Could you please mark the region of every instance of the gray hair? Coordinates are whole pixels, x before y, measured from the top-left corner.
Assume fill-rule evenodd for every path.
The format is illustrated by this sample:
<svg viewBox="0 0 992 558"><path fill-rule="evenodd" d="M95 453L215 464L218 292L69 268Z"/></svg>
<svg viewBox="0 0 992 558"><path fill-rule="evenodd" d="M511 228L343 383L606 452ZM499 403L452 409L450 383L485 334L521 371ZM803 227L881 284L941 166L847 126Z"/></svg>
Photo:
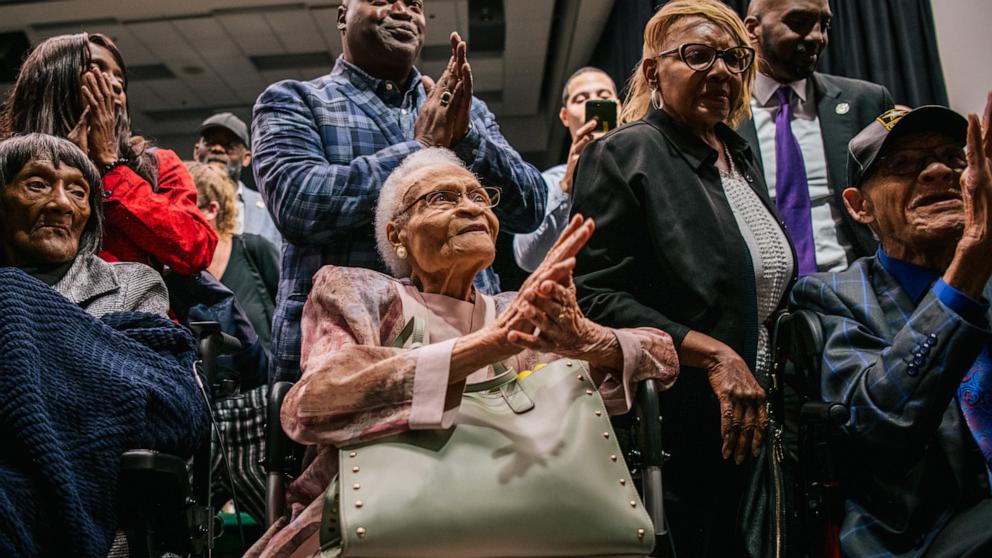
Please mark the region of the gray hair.
<svg viewBox="0 0 992 558"><path fill-rule="evenodd" d="M448 165L464 170L468 170L462 161L449 149L434 147L420 150L406 157L402 162L387 178L380 191L374 219L375 236L379 254L392 275L399 278L408 277L411 272L409 263L397 255L394 248L387 235L386 228L388 223L392 222L401 227L407 223L408 215L398 215L405 195L412 185L410 179L416 172L429 167Z"/></svg>
<svg viewBox="0 0 992 558"><path fill-rule="evenodd" d="M62 163L77 169L82 173L90 188L89 198L90 216L81 235L78 254L96 254L100 248L103 234L102 185L99 172L88 156L73 143L68 140L45 134L31 133L10 138L0 142L0 190L5 189L29 162L36 160L50 160L57 169Z"/></svg>

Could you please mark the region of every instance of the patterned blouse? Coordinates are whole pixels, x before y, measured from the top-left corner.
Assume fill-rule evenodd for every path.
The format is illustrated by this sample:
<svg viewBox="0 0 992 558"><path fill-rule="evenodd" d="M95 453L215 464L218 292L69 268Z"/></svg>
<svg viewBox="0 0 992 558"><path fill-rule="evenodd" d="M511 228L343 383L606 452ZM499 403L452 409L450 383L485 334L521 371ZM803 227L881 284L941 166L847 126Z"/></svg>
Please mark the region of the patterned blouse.
<svg viewBox="0 0 992 558"><path fill-rule="evenodd" d="M290 518L275 523L246 556L280 557L311 556L318 552L323 493L338 472L337 447L392 435L407 429L431 429L451 427L466 382L448 384L451 353L457 338L490 324L512 301L517 293L502 293L493 297L478 293L474 303L419 292L414 285L368 269L327 266L318 271L302 317L302 378L288 393L282 411L283 428L295 442L312 445L313 460L289 488L287 496ZM591 374L611 414L628 412L633 400L633 384L654 377L665 390L675 382L679 364L670 336L654 328L614 330L623 355L623 370L591 369ZM388 347L413 315L425 319L427 332L423 346L413 349ZM504 362L507 366L521 371L559 358L555 355L525 350ZM467 384L484 379L492 373L489 366L468 376Z"/></svg>

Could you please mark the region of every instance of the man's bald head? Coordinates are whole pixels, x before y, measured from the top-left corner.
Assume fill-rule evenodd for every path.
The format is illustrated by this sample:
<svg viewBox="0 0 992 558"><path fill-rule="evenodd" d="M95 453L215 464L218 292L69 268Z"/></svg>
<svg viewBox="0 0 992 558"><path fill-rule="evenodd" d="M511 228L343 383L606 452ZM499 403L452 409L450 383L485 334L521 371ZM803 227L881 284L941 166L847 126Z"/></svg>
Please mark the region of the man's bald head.
<svg viewBox="0 0 992 558"><path fill-rule="evenodd" d="M832 14L827 0L752 0L744 23L759 57L759 70L781 83L791 83L808 77L815 69L820 54L827 44L827 32L830 26Z"/></svg>

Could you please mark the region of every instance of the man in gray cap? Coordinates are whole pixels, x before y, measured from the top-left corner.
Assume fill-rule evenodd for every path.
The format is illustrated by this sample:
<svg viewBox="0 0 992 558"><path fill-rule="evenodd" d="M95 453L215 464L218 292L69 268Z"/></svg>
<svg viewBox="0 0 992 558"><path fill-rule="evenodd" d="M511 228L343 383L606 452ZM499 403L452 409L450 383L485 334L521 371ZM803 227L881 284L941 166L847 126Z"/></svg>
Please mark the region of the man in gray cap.
<svg viewBox="0 0 992 558"><path fill-rule="evenodd" d="M224 170L237 185L237 195L238 219L235 234L247 233L259 235L270 241L278 248L282 243L282 238L266 208L263 198L257 191L246 186L241 180L242 170L251 163L250 137L246 123L230 112L224 112L209 117L200 125L200 135L194 147L193 155L195 160L201 163L214 165Z"/></svg>
<svg viewBox="0 0 992 558"><path fill-rule="evenodd" d="M945 107L927 106L911 110L890 109L851 140L848 151L848 186L842 194L851 217L871 228L881 244L875 255L857 260L846 272L811 275L799 281L792 292L792 307L817 312L823 331L821 400L846 404L852 415L842 427L844 435L846 513L841 527L840 544L845 556L992 556L992 499L989 486L992 455L992 332L989 328L992 266L992 98L990 94L983 131L975 114L966 119Z"/></svg>

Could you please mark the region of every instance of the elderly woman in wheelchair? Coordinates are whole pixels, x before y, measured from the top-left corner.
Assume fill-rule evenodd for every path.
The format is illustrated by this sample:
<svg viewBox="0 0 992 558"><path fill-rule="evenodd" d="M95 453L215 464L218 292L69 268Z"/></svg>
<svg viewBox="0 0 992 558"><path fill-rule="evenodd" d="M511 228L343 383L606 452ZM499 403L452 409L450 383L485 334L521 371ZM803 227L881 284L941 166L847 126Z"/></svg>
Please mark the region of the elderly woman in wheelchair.
<svg viewBox="0 0 992 558"><path fill-rule="evenodd" d="M68 140L31 133L0 142L0 394L0 419L4 448L0 452L0 556L106 556L115 537L114 498L121 453L130 448L148 448L189 456L205 432L207 414L191 371L195 352L188 332L167 318L167 291L156 271L137 263L105 263L95 255L101 244L101 176L85 154Z"/></svg>
<svg viewBox="0 0 992 558"><path fill-rule="evenodd" d="M473 278L493 262L499 223L492 209L500 200L500 190L483 186L450 150L431 148L410 156L389 176L379 196L375 227L379 251L394 277L366 269L327 266L318 272L303 313L302 378L290 391L282 408L282 426L294 441L312 445L312 461L288 491L289 516L276 523L250 553L265 556L309 556L328 546L327 532L336 521L336 507L373 508L372 500L350 502L356 492L361 498L367 488L358 480L337 486L336 474L367 474L359 465L367 450L348 451L339 464L339 449L402 435L437 441L430 453L447 443L451 427L465 421L462 396L474 386L507 368L523 381L541 376L558 358L569 358L571 384L597 389L609 414L629 411L634 383L651 378L665 389L675 381L679 365L669 335L652 328L613 330L587 320L576 304L572 275L575 254L593 233L594 223L577 215L543 262L516 293L487 296L473 288ZM499 481L509 486L557 452L567 452L567 439L554 448L504 448L517 459ZM450 554L454 528L413 537L425 552ZM380 533L366 527L341 525L345 537L373 544ZM590 420L597 420L596 439L610 438L609 425L601 411L589 412ZM612 488L630 490L624 473L609 477ZM565 420L561 416L531 426L535 429L554 428ZM494 520L507 502L491 501ZM371 470L365 480L370 486L389 475L375 476ZM644 536L644 529L630 529L630 540ZM469 472L476 464L465 462L454 469ZM623 500L623 505L637 506L636 494ZM623 468L615 453L604 461ZM390 464L397 475L410 464ZM584 388L584 395L593 396L596 390ZM536 395L531 406L544 404ZM410 517L429 513L410 510ZM532 460L519 457L530 450ZM419 553L410 546L407 556ZM473 554L464 548L457 555Z"/></svg>

